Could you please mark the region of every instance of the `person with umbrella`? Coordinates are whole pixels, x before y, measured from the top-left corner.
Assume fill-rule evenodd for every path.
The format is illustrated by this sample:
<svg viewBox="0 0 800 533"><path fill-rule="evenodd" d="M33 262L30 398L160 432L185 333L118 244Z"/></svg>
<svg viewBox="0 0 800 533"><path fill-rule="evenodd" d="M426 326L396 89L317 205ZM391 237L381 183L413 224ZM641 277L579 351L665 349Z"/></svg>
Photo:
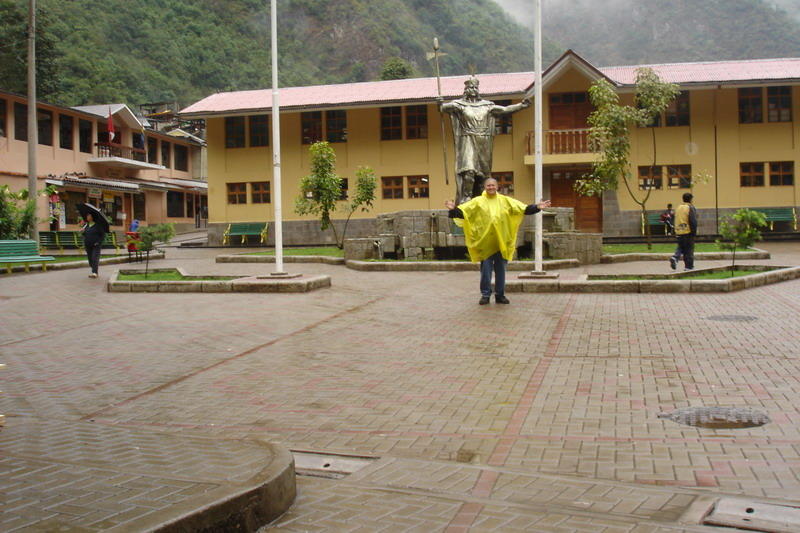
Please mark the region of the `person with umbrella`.
<svg viewBox="0 0 800 533"><path fill-rule="evenodd" d="M108 221L101 211L96 207L87 203L77 204L78 211L86 223L82 230L85 248L91 271L89 278L97 278L102 245L106 235L110 230L110 226Z"/></svg>

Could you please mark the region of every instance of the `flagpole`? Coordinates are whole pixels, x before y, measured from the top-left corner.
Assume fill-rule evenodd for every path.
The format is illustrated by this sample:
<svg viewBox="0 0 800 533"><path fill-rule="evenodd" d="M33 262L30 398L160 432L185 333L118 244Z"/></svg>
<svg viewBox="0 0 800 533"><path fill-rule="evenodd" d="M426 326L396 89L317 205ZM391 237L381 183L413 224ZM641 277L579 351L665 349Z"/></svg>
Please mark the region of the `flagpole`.
<svg viewBox="0 0 800 533"><path fill-rule="evenodd" d="M542 183L542 96L542 20L541 0L534 0L535 8L535 95L534 99L535 129L534 133L535 139L535 171L534 175L535 183L535 203L541 202L543 198ZM541 211L535 215L535 271L539 273L543 272L542 256L543 252L543 215Z"/></svg>
<svg viewBox="0 0 800 533"><path fill-rule="evenodd" d="M280 130L280 114L278 72L277 35L277 17L276 0L271 0L271 49L272 71L272 111L273 169L274 193L273 201L275 234L275 255L276 259L274 275L286 275L283 269L282 209L281 183Z"/></svg>
<svg viewBox="0 0 800 533"><path fill-rule="evenodd" d="M38 243L39 234L38 223L37 173L37 155L38 133L37 123L36 58L35 46L36 24L36 0L29 0L27 75L27 89L28 101L27 118L28 130L27 134L28 150L28 198L33 201L34 211L34 218L30 232L30 237Z"/></svg>

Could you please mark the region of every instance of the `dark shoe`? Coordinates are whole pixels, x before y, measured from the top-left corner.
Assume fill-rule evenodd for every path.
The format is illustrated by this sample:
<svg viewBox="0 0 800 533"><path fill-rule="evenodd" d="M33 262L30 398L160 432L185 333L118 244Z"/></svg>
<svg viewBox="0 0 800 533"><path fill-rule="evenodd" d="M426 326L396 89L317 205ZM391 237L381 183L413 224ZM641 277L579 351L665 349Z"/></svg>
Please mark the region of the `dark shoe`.
<svg viewBox="0 0 800 533"><path fill-rule="evenodd" d="M511 302L504 296L496 296L495 300L497 304L508 304Z"/></svg>
<svg viewBox="0 0 800 533"><path fill-rule="evenodd" d="M676 270L677 266L677 261L674 257L670 257L669 262L670 262L670 266L672 270Z"/></svg>
<svg viewBox="0 0 800 533"><path fill-rule="evenodd" d="M487 296L482 296L480 300L479 301L479 305L486 305L490 303L490 298Z"/></svg>

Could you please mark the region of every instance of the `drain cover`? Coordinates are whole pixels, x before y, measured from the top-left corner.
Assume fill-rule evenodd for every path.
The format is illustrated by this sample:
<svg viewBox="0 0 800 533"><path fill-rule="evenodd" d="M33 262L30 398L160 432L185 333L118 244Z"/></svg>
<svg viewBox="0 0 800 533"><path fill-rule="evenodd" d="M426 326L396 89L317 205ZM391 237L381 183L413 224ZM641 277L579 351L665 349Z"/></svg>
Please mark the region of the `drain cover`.
<svg viewBox="0 0 800 533"><path fill-rule="evenodd" d="M295 470L298 475L312 476L339 479L359 470L377 459L376 457L354 456L338 454L329 454L316 452L300 451L292 451L295 462Z"/></svg>
<svg viewBox="0 0 800 533"><path fill-rule="evenodd" d="M771 421L768 415L762 412L749 408L725 407L692 407L679 409L670 413L659 413L657 418L668 419L678 423L698 427L717 429L758 427L766 424Z"/></svg>
<svg viewBox="0 0 800 533"><path fill-rule="evenodd" d="M718 321L733 322L750 322L758 320L758 318L754 316L746 315L715 315L707 317L708 320Z"/></svg>
<svg viewBox="0 0 800 533"><path fill-rule="evenodd" d="M703 520L703 524L725 526L758 531L780 533L790 533L800 531L800 508L781 505L766 504L728 498L722 498L714 507L711 513Z"/></svg>

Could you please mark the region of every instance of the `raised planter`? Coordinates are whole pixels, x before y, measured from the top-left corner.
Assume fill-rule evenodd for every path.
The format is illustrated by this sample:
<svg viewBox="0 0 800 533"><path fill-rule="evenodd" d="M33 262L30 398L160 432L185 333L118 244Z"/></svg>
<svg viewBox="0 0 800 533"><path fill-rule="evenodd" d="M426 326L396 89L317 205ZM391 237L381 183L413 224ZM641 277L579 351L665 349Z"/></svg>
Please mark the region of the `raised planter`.
<svg viewBox="0 0 800 533"><path fill-rule="evenodd" d="M249 276L230 279L230 276L202 276L207 279L196 280L162 281L154 280L136 281L118 280L119 273L128 274L143 273L141 269L116 271L109 280L107 286L108 292L170 292L179 293L196 292L219 293L244 292L267 293L302 293L331 286L331 277L326 275L314 275L310 276L302 275L284 278L268 276ZM191 276L180 268L151 269L150 272L178 271L184 276Z"/></svg>
<svg viewBox="0 0 800 533"><path fill-rule="evenodd" d="M411 271L475 271L479 269L479 264L466 261L369 261L347 260L344 265L351 269L361 271L406 272ZM543 261L543 269L548 270L571 268L580 266L578 259L560 259ZM534 267L534 261L510 261L506 270L513 271L532 271Z"/></svg>
<svg viewBox="0 0 800 533"><path fill-rule="evenodd" d="M709 279L704 280L682 279L694 273L705 271L711 272L729 270L730 266L666 275L642 275L640 280L614 279L590 279L568 280L507 280L506 285L506 292L532 292L595 293L599 292L632 293L670 293L693 292L697 293L720 292L731 292L794 279L800 278L800 267L786 267L763 265L737 265L736 270L763 270L758 273L734 278L717 280ZM613 276L605 275L603 277L608 278ZM619 275L620 279L627 275Z"/></svg>
<svg viewBox="0 0 800 533"><path fill-rule="evenodd" d="M71 269L88 268L88 260L84 259L75 261L55 263L47 263L47 271L53 271ZM103 258L101 255L100 265L105 265L131 263L137 263L136 259L131 259L127 256L113 257L109 257ZM165 256L164 252L151 252L150 260L163 259ZM43 270L41 264L30 264L29 272L38 272ZM12 267L12 273L25 272L25 266L21 264ZM57 254L55 257L59 257Z"/></svg>
<svg viewBox="0 0 800 533"><path fill-rule="evenodd" d="M617 263L641 261L668 261L673 254L669 253L625 253L621 254L606 254L601 256L600 263ZM744 251L735 253L737 260L750 260L771 259L770 253L764 250L756 249L752 249L755 251ZM733 255L729 252L699 252L694 254L695 260L731 260Z"/></svg>
<svg viewBox="0 0 800 533"><path fill-rule="evenodd" d="M216 256L216 263L275 263L275 255L231 254ZM343 257L320 256L316 255L298 256L284 255L283 259L284 263L317 263L335 265L344 265L345 261Z"/></svg>

